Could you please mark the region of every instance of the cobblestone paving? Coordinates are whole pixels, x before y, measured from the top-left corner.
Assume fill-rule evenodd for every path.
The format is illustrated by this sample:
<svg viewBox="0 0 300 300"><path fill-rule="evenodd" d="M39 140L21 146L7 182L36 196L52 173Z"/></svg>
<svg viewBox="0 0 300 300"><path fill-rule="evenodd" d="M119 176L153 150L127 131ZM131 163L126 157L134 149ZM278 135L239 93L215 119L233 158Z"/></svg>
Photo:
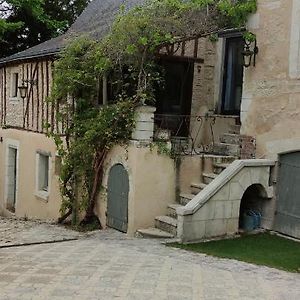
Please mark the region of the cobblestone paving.
<svg viewBox="0 0 300 300"><path fill-rule="evenodd" d="M269 268L256 266L231 260L224 260L185 251L164 246L157 240L129 238L110 229L76 241L0 249L0 299L73 299L99 299L103 300L116 299L166 299L179 300L190 299L241 299L300 300L300 275L279 271Z"/></svg>
<svg viewBox="0 0 300 300"><path fill-rule="evenodd" d="M73 239L76 238L84 236L76 231L69 230L61 226L54 225L47 223L35 221L26 221L18 219L0 217L0 247L7 246L23 244L32 243L43 242L47 242L59 240Z"/></svg>

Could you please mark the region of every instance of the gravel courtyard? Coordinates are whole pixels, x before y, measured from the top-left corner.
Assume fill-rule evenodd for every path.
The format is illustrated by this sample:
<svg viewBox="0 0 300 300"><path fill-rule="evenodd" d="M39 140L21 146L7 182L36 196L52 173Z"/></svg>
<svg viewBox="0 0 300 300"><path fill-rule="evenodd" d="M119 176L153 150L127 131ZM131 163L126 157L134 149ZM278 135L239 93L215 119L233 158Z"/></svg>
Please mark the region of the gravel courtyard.
<svg viewBox="0 0 300 300"><path fill-rule="evenodd" d="M0 217L0 247L6 247L15 245L19 245L31 243L35 243L57 241L76 239L85 235L75 231L69 230L62 226L36 221L27 221L19 219L7 218Z"/></svg>
<svg viewBox="0 0 300 300"><path fill-rule="evenodd" d="M132 238L112 230L106 230L88 235L79 235L77 240L45 244L4 248L0 248L0 299L101 299L105 300L114 299L211 299L249 299L296 300L300 299L300 275L230 260L220 259L167 247L157 240ZM67 231L61 237L77 237L73 231ZM45 231L41 231L45 241ZM55 226L51 230L52 234L55 230ZM34 231L35 225L29 230ZM34 240L39 240L37 234Z"/></svg>

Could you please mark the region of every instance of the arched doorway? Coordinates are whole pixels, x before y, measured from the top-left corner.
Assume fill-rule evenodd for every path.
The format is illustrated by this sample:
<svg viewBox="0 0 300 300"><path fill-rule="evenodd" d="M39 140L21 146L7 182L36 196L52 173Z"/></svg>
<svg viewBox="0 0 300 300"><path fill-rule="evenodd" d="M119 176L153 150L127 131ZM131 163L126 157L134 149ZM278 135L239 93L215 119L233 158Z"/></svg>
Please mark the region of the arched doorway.
<svg viewBox="0 0 300 300"><path fill-rule="evenodd" d="M250 231L261 227L262 218L264 218L264 212L266 207L267 195L265 190L263 186L259 184L253 184L247 188L242 197L240 205L239 220L239 230L244 231Z"/></svg>
<svg viewBox="0 0 300 300"><path fill-rule="evenodd" d="M129 180L128 173L122 164L115 164L110 170L108 180L108 188L107 219L107 225L122 232L127 232L128 222L128 204L129 184Z"/></svg>

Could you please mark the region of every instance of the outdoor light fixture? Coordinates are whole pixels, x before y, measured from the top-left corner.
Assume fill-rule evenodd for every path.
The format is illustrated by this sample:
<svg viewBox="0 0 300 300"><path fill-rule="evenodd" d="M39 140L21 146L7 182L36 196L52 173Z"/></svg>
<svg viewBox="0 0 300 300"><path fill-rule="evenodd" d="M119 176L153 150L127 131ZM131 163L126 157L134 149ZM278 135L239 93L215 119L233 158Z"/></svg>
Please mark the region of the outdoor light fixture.
<svg viewBox="0 0 300 300"><path fill-rule="evenodd" d="M22 86L19 86L18 88L20 92L20 95L23 100L26 98L28 89L28 85L25 85L23 80Z"/></svg>
<svg viewBox="0 0 300 300"><path fill-rule="evenodd" d="M257 46L256 39L253 41L254 42L245 40L244 50L242 51L243 59L243 66L247 68L251 66L252 64L255 68L256 60L256 55L258 54L259 50ZM251 50L251 46L253 45L253 47Z"/></svg>
<svg viewBox="0 0 300 300"><path fill-rule="evenodd" d="M37 84L37 80L30 79L32 80L23 80L23 84L26 83L32 85L36 85Z"/></svg>

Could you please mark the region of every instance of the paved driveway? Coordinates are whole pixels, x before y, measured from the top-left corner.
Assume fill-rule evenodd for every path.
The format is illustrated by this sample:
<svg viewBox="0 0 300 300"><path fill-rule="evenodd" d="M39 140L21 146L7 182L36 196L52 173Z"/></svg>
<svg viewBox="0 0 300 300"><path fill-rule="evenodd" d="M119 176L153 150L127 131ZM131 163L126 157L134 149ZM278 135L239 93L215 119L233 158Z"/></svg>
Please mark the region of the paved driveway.
<svg viewBox="0 0 300 300"><path fill-rule="evenodd" d="M300 300L300 274L293 274L230 260L223 260L167 247L154 240L127 238L124 234L109 230L75 241L38 245L7 248L0 249L0 299L101 299L105 300L114 299L207 299L211 300L216 299L277 299Z"/></svg>

